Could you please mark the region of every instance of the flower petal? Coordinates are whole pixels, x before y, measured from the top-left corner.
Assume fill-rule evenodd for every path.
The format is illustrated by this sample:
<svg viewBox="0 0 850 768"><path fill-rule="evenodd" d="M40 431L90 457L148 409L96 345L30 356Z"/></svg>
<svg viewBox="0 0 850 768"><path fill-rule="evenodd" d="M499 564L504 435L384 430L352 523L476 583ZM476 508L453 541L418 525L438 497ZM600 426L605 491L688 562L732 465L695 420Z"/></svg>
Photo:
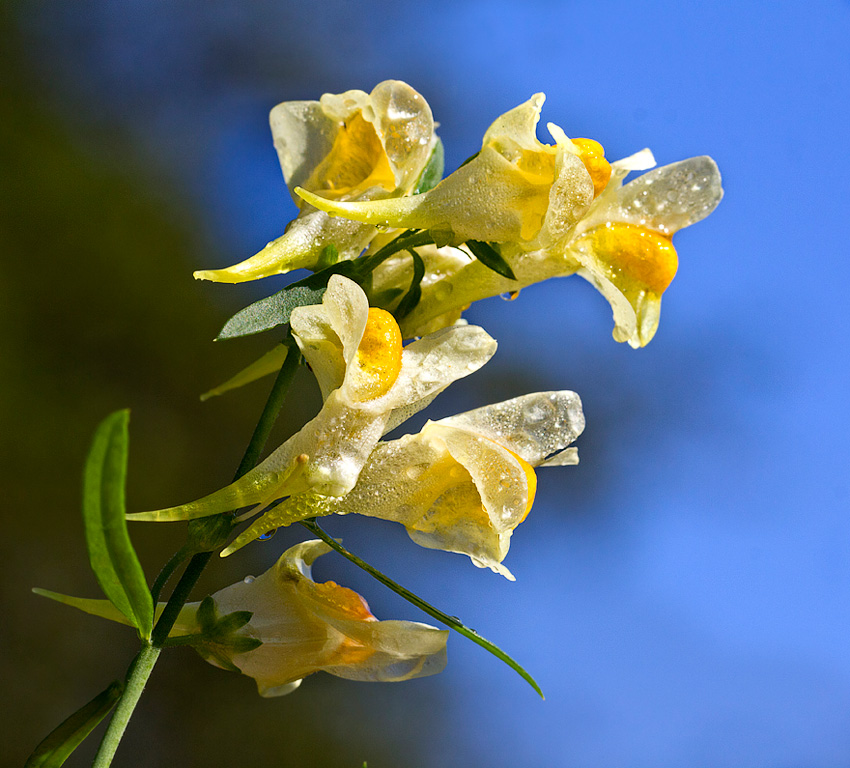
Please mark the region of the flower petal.
<svg viewBox="0 0 850 768"><path fill-rule="evenodd" d="M448 633L420 623L397 621L378 621L358 594L333 582L317 584L311 578L311 566L315 559L330 550L322 541L308 541L290 548L270 570L256 579L237 583L213 595L218 611L223 614L247 610L253 613L245 631L264 643L256 649L234 656L232 662L245 674L255 678L262 696L282 695L293 690L293 683L320 669L351 680L398 681L440 672L445 664L445 646Z"/></svg>
<svg viewBox="0 0 850 768"><path fill-rule="evenodd" d="M384 430L384 435L425 407L441 392L453 382L478 370L495 354L497 342L479 326L455 326L446 328L413 342L404 348L402 355L402 368L394 387L381 401L382 407L387 407L390 411Z"/></svg>
<svg viewBox="0 0 850 768"><path fill-rule="evenodd" d="M717 207L723 195L719 170L714 160L706 155L692 158L658 168L639 177L622 188L619 198L619 205L622 216L620 220L646 226L669 236L681 229L705 218Z"/></svg>
<svg viewBox="0 0 850 768"><path fill-rule="evenodd" d="M362 289L354 282L339 275L331 275L321 305L310 305L296 308L291 312L290 321L293 333L301 351L316 377L325 400L333 390L342 385L349 365L354 358L367 323L369 310L368 301Z"/></svg>
<svg viewBox="0 0 850 768"><path fill-rule="evenodd" d="M319 102L309 101L285 102L272 109L270 120L274 141L290 192L297 186L345 199L365 200L409 194L426 164L437 141L430 107L421 95L402 81L383 81L369 95L357 89L336 95L326 93ZM315 268L327 244L335 244L341 259L355 259L377 233L376 228L343 219L332 219L326 213L306 207L281 236L252 257L225 269L199 271L194 274L197 279L236 283L288 272L298 268Z"/></svg>
<svg viewBox="0 0 850 768"><path fill-rule="evenodd" d="M486 437L506 447L534 466L541 464L548 457L562 450L576 439L583 432L585 421L579 396L574 392L565 390L533 393L436 421L436 425L460 428Z"/></svg>

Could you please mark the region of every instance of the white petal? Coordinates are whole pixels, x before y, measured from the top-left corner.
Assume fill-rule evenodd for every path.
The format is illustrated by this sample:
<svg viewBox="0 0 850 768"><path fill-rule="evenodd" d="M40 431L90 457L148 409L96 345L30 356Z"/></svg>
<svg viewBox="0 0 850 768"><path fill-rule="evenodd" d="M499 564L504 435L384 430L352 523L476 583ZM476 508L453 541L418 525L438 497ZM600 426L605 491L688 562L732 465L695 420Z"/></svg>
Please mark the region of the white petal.
<svg viewBox="0 0 850 768"><path fill-rule="evenodd" d="M713 159L707 156L692 158L658 168L643 175L624 186L619 194L620 220L643 225L669 235L706 217L716 208L723 195L719 170Z"/></svg>
<svg viewBox="0 0 850 768"><path fill-rule="evenodd" d="M391 409L384 433L389 431L426 406L451 383L476 371L486 363L496 351L497 342L479 326L454 326L439 331L412 343L405 347L402 354L402 368L396 383L387 395L374 402Z"/></svg>
<svg viewBox="0 0 850 768"><path fill-rule="evenodd" d="M585 423L579 396L572 391L550 391L529 394L506 401L477 409L438 421L437 425L456 427L486 436L511 450L532 465L538 465L548 456L562 450L576 439L584 429Z"/></svg>

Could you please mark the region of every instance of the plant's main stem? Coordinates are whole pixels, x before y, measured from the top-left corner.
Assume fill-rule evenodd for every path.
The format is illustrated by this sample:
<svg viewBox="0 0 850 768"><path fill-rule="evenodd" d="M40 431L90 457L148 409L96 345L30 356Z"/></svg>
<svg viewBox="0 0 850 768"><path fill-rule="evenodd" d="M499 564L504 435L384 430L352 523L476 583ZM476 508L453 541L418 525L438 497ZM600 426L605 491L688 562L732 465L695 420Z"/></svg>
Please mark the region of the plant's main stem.
<svg viewBox="0 0 850 768"><path fill-rule="evenodd" d="M194 553L155 626L150 641L145 644L131 664L127 673L126 685L97 753L92 768L107 768L110 764L169 633L204 569L213 555L212 551ZM289 346L289 352L275 381L235 476L236 481L256 465L284 401L301 359L300 353L290 333L283 343ZM185 544L168 562L153 586L157 595L175 568L185 556L187 549Z"/></svg>
<svg viewBox="0 0 850 768"><path fill-rule="evenodd" d="M128 669L124 691L117 705L95 757L92 768L106 768L110 765L119 744L160 653L161 648L146 644L140 651Z"/></svg>

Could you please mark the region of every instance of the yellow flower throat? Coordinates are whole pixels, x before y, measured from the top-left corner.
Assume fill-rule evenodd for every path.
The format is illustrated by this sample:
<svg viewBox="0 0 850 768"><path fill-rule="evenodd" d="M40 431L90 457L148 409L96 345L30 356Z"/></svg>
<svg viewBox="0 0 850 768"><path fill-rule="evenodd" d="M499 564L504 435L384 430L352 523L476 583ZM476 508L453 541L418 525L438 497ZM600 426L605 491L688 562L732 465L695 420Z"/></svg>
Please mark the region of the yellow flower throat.
<svg viewBox="0 0 850 768"><path fill-rule="evenodd" d="M659 297L674 278L678 265L677 253L670 239L659 233L640 225L618 222L610 222L586 232L579 243L579 249L589 249L608 269L610 278L623 289L630 287L627 283L632 283L633 287L647 289Z"/></svg>
<svg viewBox="0 0 850 768"><path fill-rule="evenodd" d="M395 383L400 373L402 361L402 339L400 329L393 316L385 310L373 307L368 310L367 323L356 353L356 363L359 370L356 389L358 398L362 401L374 399L386 394Z"/></svg>
<svg viewBox="0 0 850 768"><path fill-rule="evenodd" d="M362 192L374 186L381 186L388 191L396 189L396 181L386 153L373 124L364 119L360 111L347 121L337 135L330 151L314 172L310 181L303 186L310 190L321 190L324 196L335 198L357 191Z"/></svg>

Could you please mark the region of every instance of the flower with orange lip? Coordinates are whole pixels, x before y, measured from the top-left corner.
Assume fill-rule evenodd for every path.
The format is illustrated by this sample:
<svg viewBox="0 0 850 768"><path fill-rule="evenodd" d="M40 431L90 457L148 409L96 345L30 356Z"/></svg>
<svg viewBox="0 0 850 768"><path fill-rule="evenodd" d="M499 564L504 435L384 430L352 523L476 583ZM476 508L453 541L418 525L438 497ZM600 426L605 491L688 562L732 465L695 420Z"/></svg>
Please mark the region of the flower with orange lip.
<svg viewBox="0 0 850 768"><path fill-rule="evenodd" d="M319 101L296 101L280 103L272 111L270 117L271 129L285 179L290 191L297 186L337 200L369 200L396 197L412 193L437 143L431 110L424 98L405 82L389 80L378 84L370 94L358 90L323 95ZM304 205L296 196L295 201L302 209L283 234L251 258L225 269L196 271L195 278L220 282L237 283L285 273L298 268L315 268L328 244L335 246L341 259L355 258L378 232L375 227L341 219L332 219L325 213Z"/></svg>
<svg viewBox="0 0 850 768"><path fill-rule="evenodd" d="M238 536L221 555L227 555L269 531L307 517L319 515L355 513L401 523L415 542L425 547L466 554L480 567L488 567L512 580L511 572L501 564L507 554L513 530L524 520L532 506L536 488L535 467L574 464L578 461L576 448L567 448L585 428L580 399L573 391L538 392L426 424L419 433L378 444L369 457L354 488L343 498L330 498L307 494L286 500Z"/></svg>
<svg viewBox="0 0 850 768"><path fill-rule="evenodd" d="M486 297L517 292L522 288L550 278L577 274L589 280L611 303L615 321L614 338L636 347L645 346L652 338L658 326L661 296L676 273L678 258L671 239L675 232L706 217L722 199L721 177L711 157L696 157L652 170L623 186L623 181L630 171L644 170L655 165L651 151L645 150L612 164L609 181L565 239L552 246L527 251L521 242L502 245L501 254L514 272L515 280L502 276L464 252L455 260L456 268L445 270L446 259L431 250L421 250L426 269L419 304L400 321L403 335L432 331L455 321L467 305ZM379 270L372 283L385 292L390 286ZM439 265L441 273L436 279L428 279L432 260Z"/></svg>
<svg viewBox="0 0 850 768"><path fill-rule="evenodd" d="M275 500L311 491L322 496L343 496L353 488L365 461L382 436L428 404L453 381L478 370L495 352L496 342L479 326L450 327L404 346L397 323L387 311L369 307L366 295L356 283L340 275L331 276L322 304L294 308L290 321L294 337L317 379L325 402L319 414L250 472L232 484L200 500L171 508L127 515L128 519L155 521L187 520L221 513L252 505L260 505L254 512L259 512Z"/></svg>
<svg viewBox="0 0 850 768"><path fill-rule="evenodd" d="M605 189L576 228L568 244L567 256L578 264L577 273L592 283L611 304L615 323L613 335L617 341L626 341L634 348L645 346L653 337L659 324L661 298L677 271L679 258L671 239L676 232L707 217L720 202L723 194L720 173L714 160L706 155L655 168L625 185L621 184L630 169L625 165L617 169Z"/></svg>
<svg viewBox="0 0 850 768"><path fill-rule="evenodd" d="M447 632L415 621L377 620L360 594L332 582L314 583L310 565L330 548L321 541L307 541L289 548L272 568L257 578L249 577L213 594L210 603L189 603L183 607L169 635L193 646L211 664L247 675L256 681L260 694L268 697L286 694L297 688L303 678L320 670L344 678L363 681L396 682L439 673L445 667ZM39 594L102 617L126 624L130 622L110 601L77 598L37 589ZM232 628L225 634L215 634L215 623ZM160 603L158 615L166 604Z"/></svg>
<svg viewBox="0 0 850 768"><path fill-rule="evenodd" d="M316 208L347 219L389 228L416 228L430 231L438 245L458 245L469 240L516 244L522 251L552 246L567 236L607 181L610 170L599 143L586 139L570 140L557 125L547 124L555 145L542 144L536 137L536 128L545 96L537 93L529 100L499 117L486 131L480 152L430 191L412 197L369 201L343 201L315 190L296 188L296 193Z"/></svg>

